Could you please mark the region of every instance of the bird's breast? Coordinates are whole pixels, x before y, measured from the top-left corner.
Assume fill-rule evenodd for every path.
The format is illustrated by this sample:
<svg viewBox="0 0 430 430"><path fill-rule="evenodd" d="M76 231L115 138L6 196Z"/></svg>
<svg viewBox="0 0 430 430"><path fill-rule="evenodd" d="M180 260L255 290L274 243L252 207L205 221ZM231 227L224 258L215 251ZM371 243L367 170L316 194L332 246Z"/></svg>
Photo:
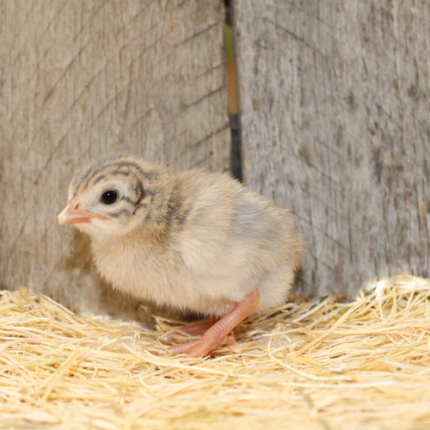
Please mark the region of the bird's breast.
<svg viewBox="0 0 430 430"><path fill-rule="evenodd" d="M93 249L96 266L103 277L117 289L125 292L143 300L147 300L185 310L189 310L203 314L222 316L230 310L236 301L231 297L234 289L230 279L222 277L204 277L196 275L185 263L178 251L169 246L164 248L152 247L148 243L139 246L118 242L106 243L94 242Z"/></svg>
<svg viewBox="0 0 430 430"><path fill-rule="evenodd" d="M173 289L173 274L181 273L181 266L180 256L175 254L167 249L163 250L152 247L148 244L142 244L138 246L118 241L109 243L94 243L93 249L96 265L101 274L115 287L125 291L135 296L154 300L160 302L156 298L157 294L161 295L165 294L168 290Z"/></svg>

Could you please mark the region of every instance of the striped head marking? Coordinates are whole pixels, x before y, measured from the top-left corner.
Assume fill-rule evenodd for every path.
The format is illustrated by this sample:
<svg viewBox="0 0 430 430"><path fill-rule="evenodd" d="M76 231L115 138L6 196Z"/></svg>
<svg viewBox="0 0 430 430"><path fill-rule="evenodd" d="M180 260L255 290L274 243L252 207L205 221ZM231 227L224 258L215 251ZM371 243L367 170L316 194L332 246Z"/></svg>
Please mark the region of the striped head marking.
<svg viewBox="0 0 430 430"><path fill-rule="evenodd" d="M122 234L131 230L142 220L154 218L153 209L153 203L158 201L157 196L161 191L158 182L163 172L162 168L123 154L105 156L97 159L75 175L69 187L69 203L58 217L60 224L73 224L81 230L89 234L100 234L104 232L108 234Z"/></svg>

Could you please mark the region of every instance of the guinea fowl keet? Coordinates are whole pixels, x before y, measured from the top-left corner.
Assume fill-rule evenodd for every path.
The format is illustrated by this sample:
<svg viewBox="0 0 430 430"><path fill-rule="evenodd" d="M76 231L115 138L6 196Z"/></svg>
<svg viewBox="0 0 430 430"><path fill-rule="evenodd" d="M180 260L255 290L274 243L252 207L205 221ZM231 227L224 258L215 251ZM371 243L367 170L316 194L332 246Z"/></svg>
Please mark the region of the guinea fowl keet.
<svg viewBox="0 0 430 430"><path fill-rule="evenodd" d="M116 288L140 298L161 304L206 315L208 319L190 325L182 330L190 334L204 334L200 339L170 348L171 354L186 353L191 357L198 357L208 354L220 345L234 343L231 331L250 314L282 305L286 299L303 256L303 243L288 213L263 196L249 189L226 174L193 170L178 172L171 168L151 164L141 159L121 154L101 157L90 164L76 174L69 187L69 202L58 218L59 224L71 224L90 236L95 263L102 276Z"/></svg>

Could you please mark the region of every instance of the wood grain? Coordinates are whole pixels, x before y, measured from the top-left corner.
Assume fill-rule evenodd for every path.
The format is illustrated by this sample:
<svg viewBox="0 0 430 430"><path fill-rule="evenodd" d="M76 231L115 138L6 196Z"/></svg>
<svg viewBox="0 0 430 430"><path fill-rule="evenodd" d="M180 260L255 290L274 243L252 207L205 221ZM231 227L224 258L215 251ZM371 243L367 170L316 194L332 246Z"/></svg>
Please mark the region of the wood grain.
<svg viewBox="0 0 430 430"><path fill-rule="evenodd" d="M156 162L168 163L178 168L199 167L222 171L230 169L230 135L228 123L223 44L224 10L222 2L207 0L170 1L166 0L93 0L45 1L5 0L0 2L0 140L0 186L4 191L0 214L0 282L2 287L13 288L22 285L51 296L72 308L114 311L121 307L128 311L130 303L104 288L92 268L87 239L77 234L72 227L57 227L56 216L67 201L67 186L75 170L90 159L109 152L129 152Z"/></svg>
<svg viewBox="0 0 430 430"><path fill-rule="evenodd" d="M290 210L307 244L307 256L302 275L302 288L309 293L323 293L330 291L352 296L361 284L378 276L404 272L429 277L429 253L430 191L429 187L430 109L430 2L423 0L371 0L363 1L319 0L235 0L234 4L241 122L245 178L248 184Z"/></svg>

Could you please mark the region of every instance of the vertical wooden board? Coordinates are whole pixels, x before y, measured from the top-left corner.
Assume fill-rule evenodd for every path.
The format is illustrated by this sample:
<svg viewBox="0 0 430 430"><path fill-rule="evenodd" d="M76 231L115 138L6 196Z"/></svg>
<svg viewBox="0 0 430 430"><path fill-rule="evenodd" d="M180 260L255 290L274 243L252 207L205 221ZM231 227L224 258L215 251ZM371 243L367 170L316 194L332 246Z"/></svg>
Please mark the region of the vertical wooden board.
<svg viewBox="0 0 430 430"><path fill-rule="evenodd" d="M234 4L240 108L245 179L249 185L290 210L307 244L307 255L303 270L302 288L309 293L339 292L351 297L361 284L377 276L406 272L427 277L429 273L429 252L430 192L429 188L430 100L430 1L371 0L367 1L314 0L235 0Z"/></svg>
<svg viewBox="0 0 430 430"><path fill-rule="evenodd" d="M0 3L0 139L0 185L5 192L0 211L0 282L3 287L12 288L22 285L49 294L68 306L113 310L125 302L100 286L101 282L92 269L87 238L76 233L72 227L57 227L56 216L67 201L68 184L75 170L90 159L109 152L129 152L156 162L167 163L181 169L195 166L224 171L230 168L230 136L228 122L223 46L224 11L222 2L207 0L125 0L97 0L43 1L5 0Z"/></svg>

